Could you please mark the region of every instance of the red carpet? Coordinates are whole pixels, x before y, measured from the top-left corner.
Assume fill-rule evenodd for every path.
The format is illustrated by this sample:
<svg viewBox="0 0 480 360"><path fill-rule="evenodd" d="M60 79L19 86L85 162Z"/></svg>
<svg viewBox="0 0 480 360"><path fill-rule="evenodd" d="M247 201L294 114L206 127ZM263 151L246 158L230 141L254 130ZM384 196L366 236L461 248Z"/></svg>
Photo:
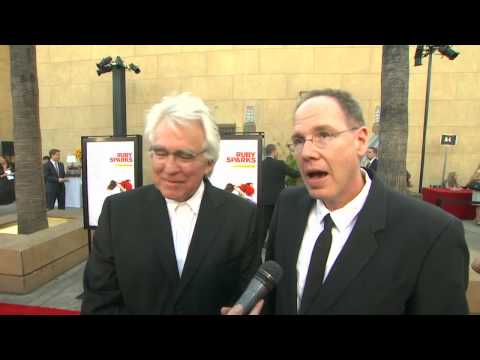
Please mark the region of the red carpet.
<svg viewBox="0 0 480 360"><path fill-rule="evenodd" d="M79 315L79 311L70 310L54 308L43 307L12 304L0 303L0 315Z"/></svg>

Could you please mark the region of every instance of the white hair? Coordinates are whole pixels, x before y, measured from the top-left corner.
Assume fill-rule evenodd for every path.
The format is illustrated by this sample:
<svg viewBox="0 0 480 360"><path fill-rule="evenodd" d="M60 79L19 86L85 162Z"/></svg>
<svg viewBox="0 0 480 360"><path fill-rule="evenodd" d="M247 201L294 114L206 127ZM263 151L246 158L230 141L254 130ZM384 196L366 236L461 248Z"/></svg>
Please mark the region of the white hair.
<svg viewBox="0 0 480 360"><path fill-rule="evenodd" d="M148 112L146 116L145 136L152 145L155 135L155 130L159 123L166 122L175 127L178 125L184 125L193 122L197 122L201 124L205 133L206 141L206 148L205 157L211 161L216 162L219 155L220 137L217 125L207 105L199 98L194 96L189 93L183 93L178 95L164 97L160 103L154 105Z"/></svg>

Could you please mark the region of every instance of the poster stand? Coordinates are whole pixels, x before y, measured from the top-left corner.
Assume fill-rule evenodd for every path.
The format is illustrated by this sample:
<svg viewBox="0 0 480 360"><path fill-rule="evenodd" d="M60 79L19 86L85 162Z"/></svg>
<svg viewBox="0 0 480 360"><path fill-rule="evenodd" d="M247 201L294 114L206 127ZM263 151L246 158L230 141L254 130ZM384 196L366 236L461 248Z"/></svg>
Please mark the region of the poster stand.
<svg viewBox="0 0 480 360"><path fill-rule="evenodd" d="M124 137L100 136L82 136L82 180L84 223L84 228L89 230L89 253L91 250L91 230L96 230L98 223L98 217L106 197L116 192L128 191L141 186L143 181L142 174L142 135L128 135Z"/></svg>
<svg viewBox="0 0 480 360"><path fill-rule="evenodd" d="M226 189L228 185L233 193L246 198L261 207L262 197L262 156L264 132L242 132L244 133L221 134L219 157L210 178L210 182L215 186L221 189Z"/></svg>

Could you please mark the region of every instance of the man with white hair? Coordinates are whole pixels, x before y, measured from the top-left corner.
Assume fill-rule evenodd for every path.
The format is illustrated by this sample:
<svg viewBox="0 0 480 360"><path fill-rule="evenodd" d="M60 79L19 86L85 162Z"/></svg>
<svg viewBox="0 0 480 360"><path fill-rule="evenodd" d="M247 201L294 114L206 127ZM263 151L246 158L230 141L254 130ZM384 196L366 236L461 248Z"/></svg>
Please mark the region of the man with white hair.
<svg viewBox="0 0 480 360"><path fill-rule="evenodd" d="M220 139L217 126L204 102L196 97L186 93L176 96L166 97L158 104L154 105L147 115L145 136L150 144L149 148L152 170L153 184L106 198L94 238L92 252L86 266L84 277L84 299L82 305L82 314L220 314L220 307L232 303L241 295L260 264L261 243L257 234L256 206L248 201L211 185L207 178L218 158Z"/></svg>

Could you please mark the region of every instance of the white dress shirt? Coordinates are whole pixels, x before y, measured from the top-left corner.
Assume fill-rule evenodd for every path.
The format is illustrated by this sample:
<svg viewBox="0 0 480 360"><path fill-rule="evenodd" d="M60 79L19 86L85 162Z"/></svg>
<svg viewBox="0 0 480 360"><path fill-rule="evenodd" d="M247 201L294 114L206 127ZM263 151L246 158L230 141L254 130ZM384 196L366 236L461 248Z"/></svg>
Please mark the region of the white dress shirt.
<svg viewBox="0 0 480 360"><path fill-rule="evenodd" d="M333 211L329 211L321 200L317 199L309 214L307 224L299 252L297 263L297 311L300 306L307 275L314 246L317 239L324 227L323 219L329 212L334 225L332 232L332 242L326 265L323 282L326 279L332 267L345 244L356 222L358 214L364 205L371 186L371 181L367 173L361 169L365 182L364 186L357 196L342 208Z"/></svg>
<svg viewBox="0 0 480 360"><path fill-rule="evenodd" d="M186 201L181 203L170 199L166 199L167 206L171 225L177 263L180 276L181 276L188 252L189 247L197 219L201 202L203 195L205 186L202 180L199 187L192 197Z"/></svg>
<svg viewBox="0 0 480 360"><path fill-rule="evenodd" d="M59 169L57 161L55 161L51 159L50 160L56 170L58 175L59 175Z"/></svg>

